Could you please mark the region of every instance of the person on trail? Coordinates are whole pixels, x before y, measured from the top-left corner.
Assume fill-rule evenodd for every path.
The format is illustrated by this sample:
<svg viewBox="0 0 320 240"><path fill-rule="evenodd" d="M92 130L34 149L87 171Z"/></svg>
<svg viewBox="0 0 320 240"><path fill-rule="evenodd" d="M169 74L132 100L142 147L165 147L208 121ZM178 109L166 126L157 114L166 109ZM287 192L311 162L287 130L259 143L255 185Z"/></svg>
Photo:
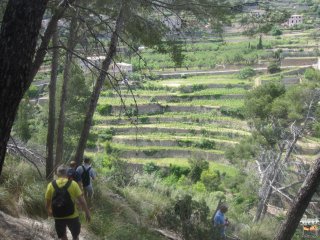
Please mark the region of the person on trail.
<svg viewBox="0 0 320 240"><path fill-rule="evenodd" d="M86 221L89 222L91 218L90 213L85 200L82 192L79 186L75 181L68 179L67 170L68 170L67 166L62 165L57 168L57 179L49 183L45 194L46 204L46 208L49 216L53 216L55 221L55 228L59 239L66 240L68 239L66 229L68 227L71 233L74 240L78 240L81 228L79 217L79 213L77 209L76 202L80 203L79 204L85 212Z"/></svg>
<svg viewBox="0 0 320 240"><path fill-rule="evenodd" d="M214 240L225 240L226 238L225 229L229 224L229 222L227 218L225 218L225 214L228 210L228 207L225 205L221 205L218 210L215 214L213 218L212 217L212 221L214 232Z"/></svg>
<svg viewBox="0 0 320 240"><path fill-rule="evenodd" d="M77 165L75 161L71 161L69 164L69 168L67 172L68 178L72 180L73 180L78 183L79 186L82 190L82 180L80 174L76 171Z"/></svg>
<svg viewBox="0 0 320 240"><path fill-rule="evenodd" d="M76 171L78 172L81 177L82 181L82 184L84 192L85 197L87 201L90 201L91 200L93 195L93 191L92 180L94 180L96 178L96 174L91 165L91 159L87 157L85 157L83 163L83 165L77 167Z"/></svg>

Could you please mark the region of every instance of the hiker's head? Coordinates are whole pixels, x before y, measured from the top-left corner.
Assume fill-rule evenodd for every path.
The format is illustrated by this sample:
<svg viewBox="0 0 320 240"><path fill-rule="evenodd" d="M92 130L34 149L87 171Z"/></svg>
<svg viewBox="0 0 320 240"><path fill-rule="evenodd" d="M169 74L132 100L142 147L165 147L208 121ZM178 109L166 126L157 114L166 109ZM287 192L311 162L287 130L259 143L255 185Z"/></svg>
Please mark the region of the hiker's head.
<svg viewBox="0 0 320 240"><path fill-rule="evenodd" d="M85 157L84 160L83 160L85 164L90 164L91 160L89 157Z"/></svg>
<svg viewBox="0 0 320 240"><path fill-rule="evenodd" d="M226 205L222 204L219 208L222 213L226 213L228 211L228 207Z"/></svg>
<svg viewBox="0 0 320 240"><path fill-rule="evenodd" d="M67 177L67 170L68 170L67 166L63 165L60 165L57 169L57 176L60 177Z"/></svg>
<svg viewBox="0 0 320 240"><path fill-rule="evenodd" d="M69 164L69 165L71 168L75 168L77 165L75 161L71 161Z"/></svg>

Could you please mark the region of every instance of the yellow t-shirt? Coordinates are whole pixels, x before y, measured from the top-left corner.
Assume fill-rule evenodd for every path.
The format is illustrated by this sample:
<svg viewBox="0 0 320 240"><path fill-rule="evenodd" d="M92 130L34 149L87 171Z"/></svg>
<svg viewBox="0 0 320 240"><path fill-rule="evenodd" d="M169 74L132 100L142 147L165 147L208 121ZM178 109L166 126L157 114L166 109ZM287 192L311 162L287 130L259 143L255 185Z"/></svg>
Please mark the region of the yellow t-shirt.
<svg viewBox="0 0 320 240"><path fill-rule="evenodd" d="M79 211L78 213L77 207L75 203L75 199L82 195L82 192L79 186L76 182L72 180L72 182L69 187L68 190L69 193L71 198L74 203L75 207L75 210L73 214L65 217L55 218L58 219L70 219L75 218L79 216ZM54 191L55 191L53 186L51 182L50 182L47 187L46 194L45 192L45 197L47 200L51 200L53 196ZM58 178L56 181L57 184L59 188L63 187L67 182L69 180L66 178Z"/></svg>

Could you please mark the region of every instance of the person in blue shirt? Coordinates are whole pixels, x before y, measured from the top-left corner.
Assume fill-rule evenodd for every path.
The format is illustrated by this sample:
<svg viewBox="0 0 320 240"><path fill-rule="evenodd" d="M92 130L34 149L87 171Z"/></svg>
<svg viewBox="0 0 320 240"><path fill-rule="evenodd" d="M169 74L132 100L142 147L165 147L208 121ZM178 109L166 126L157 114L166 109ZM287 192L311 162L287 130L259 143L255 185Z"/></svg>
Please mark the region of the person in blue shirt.
<svg viewBox="0 0 320 240"><path fill-rule="evenodd" d="M215 235L213 239L221 240L225 240L226 239L225 230L226 226L230 225L226 217L225 219L225 214L228 210L228 207L225 205L221 205L218 210L214 216L213 221L213 226L215 234L213 235Z"/></svg>

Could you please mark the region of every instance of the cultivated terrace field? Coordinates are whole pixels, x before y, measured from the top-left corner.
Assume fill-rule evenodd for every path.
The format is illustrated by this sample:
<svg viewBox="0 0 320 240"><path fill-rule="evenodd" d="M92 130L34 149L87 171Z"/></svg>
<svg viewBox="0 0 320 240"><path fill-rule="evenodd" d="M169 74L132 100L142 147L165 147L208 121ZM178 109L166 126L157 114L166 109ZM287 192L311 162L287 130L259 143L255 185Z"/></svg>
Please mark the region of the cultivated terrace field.
<svg viewBox="0 0 320 240"><path fill-rule="evenodd" d="M40 37L29 44L20 37L26 49L37 44L35 56L27 55L35 61L25 65L30 71L19 68L19 59L26 57L13 47L9 49L3 43L10 31L6 28L9 17L3 17L7 4L18 1L4 1L0 6L0 64L0 106L0 114L6 121L0 121L1 138L10 140L0 146L0 239L52 239L56 237L54 222L44 206L44 193L48 183L56 177L56 169L60 164L67 165L73 160L79 165L88 156L97 175L93 183L94 194L92 199L87 199L91 214L91 221L85 222L85 214L80 210L81 232L80 239L131 240L193 240L216 239L212 218L222 203L230 208L225 214L231 223L226 227L226 239L251 240L301 240L308 235L316 239L318 232L309 230L319 227L319 195L318 191L320 140L320 72L319 25L320 8L319 1L267 1L267 3L231 1L228 8L225 1L96 1L86 2L69 0L46 10L43 18ZM5 57L13 50L17 67L11 68L4 63L11 62ZM9 92L9 87L12 82L26 90ZM58 21L56 34L52 36L54 27L51 19ZM1 74L6 71L17 77L8 78ZM5 132L4 122L10 125L14 126ZM293 23L293 17L299 18L300 23ZM24 230L18 229L20 220ZM19 100L10 100L13 95Z"/></svg>

